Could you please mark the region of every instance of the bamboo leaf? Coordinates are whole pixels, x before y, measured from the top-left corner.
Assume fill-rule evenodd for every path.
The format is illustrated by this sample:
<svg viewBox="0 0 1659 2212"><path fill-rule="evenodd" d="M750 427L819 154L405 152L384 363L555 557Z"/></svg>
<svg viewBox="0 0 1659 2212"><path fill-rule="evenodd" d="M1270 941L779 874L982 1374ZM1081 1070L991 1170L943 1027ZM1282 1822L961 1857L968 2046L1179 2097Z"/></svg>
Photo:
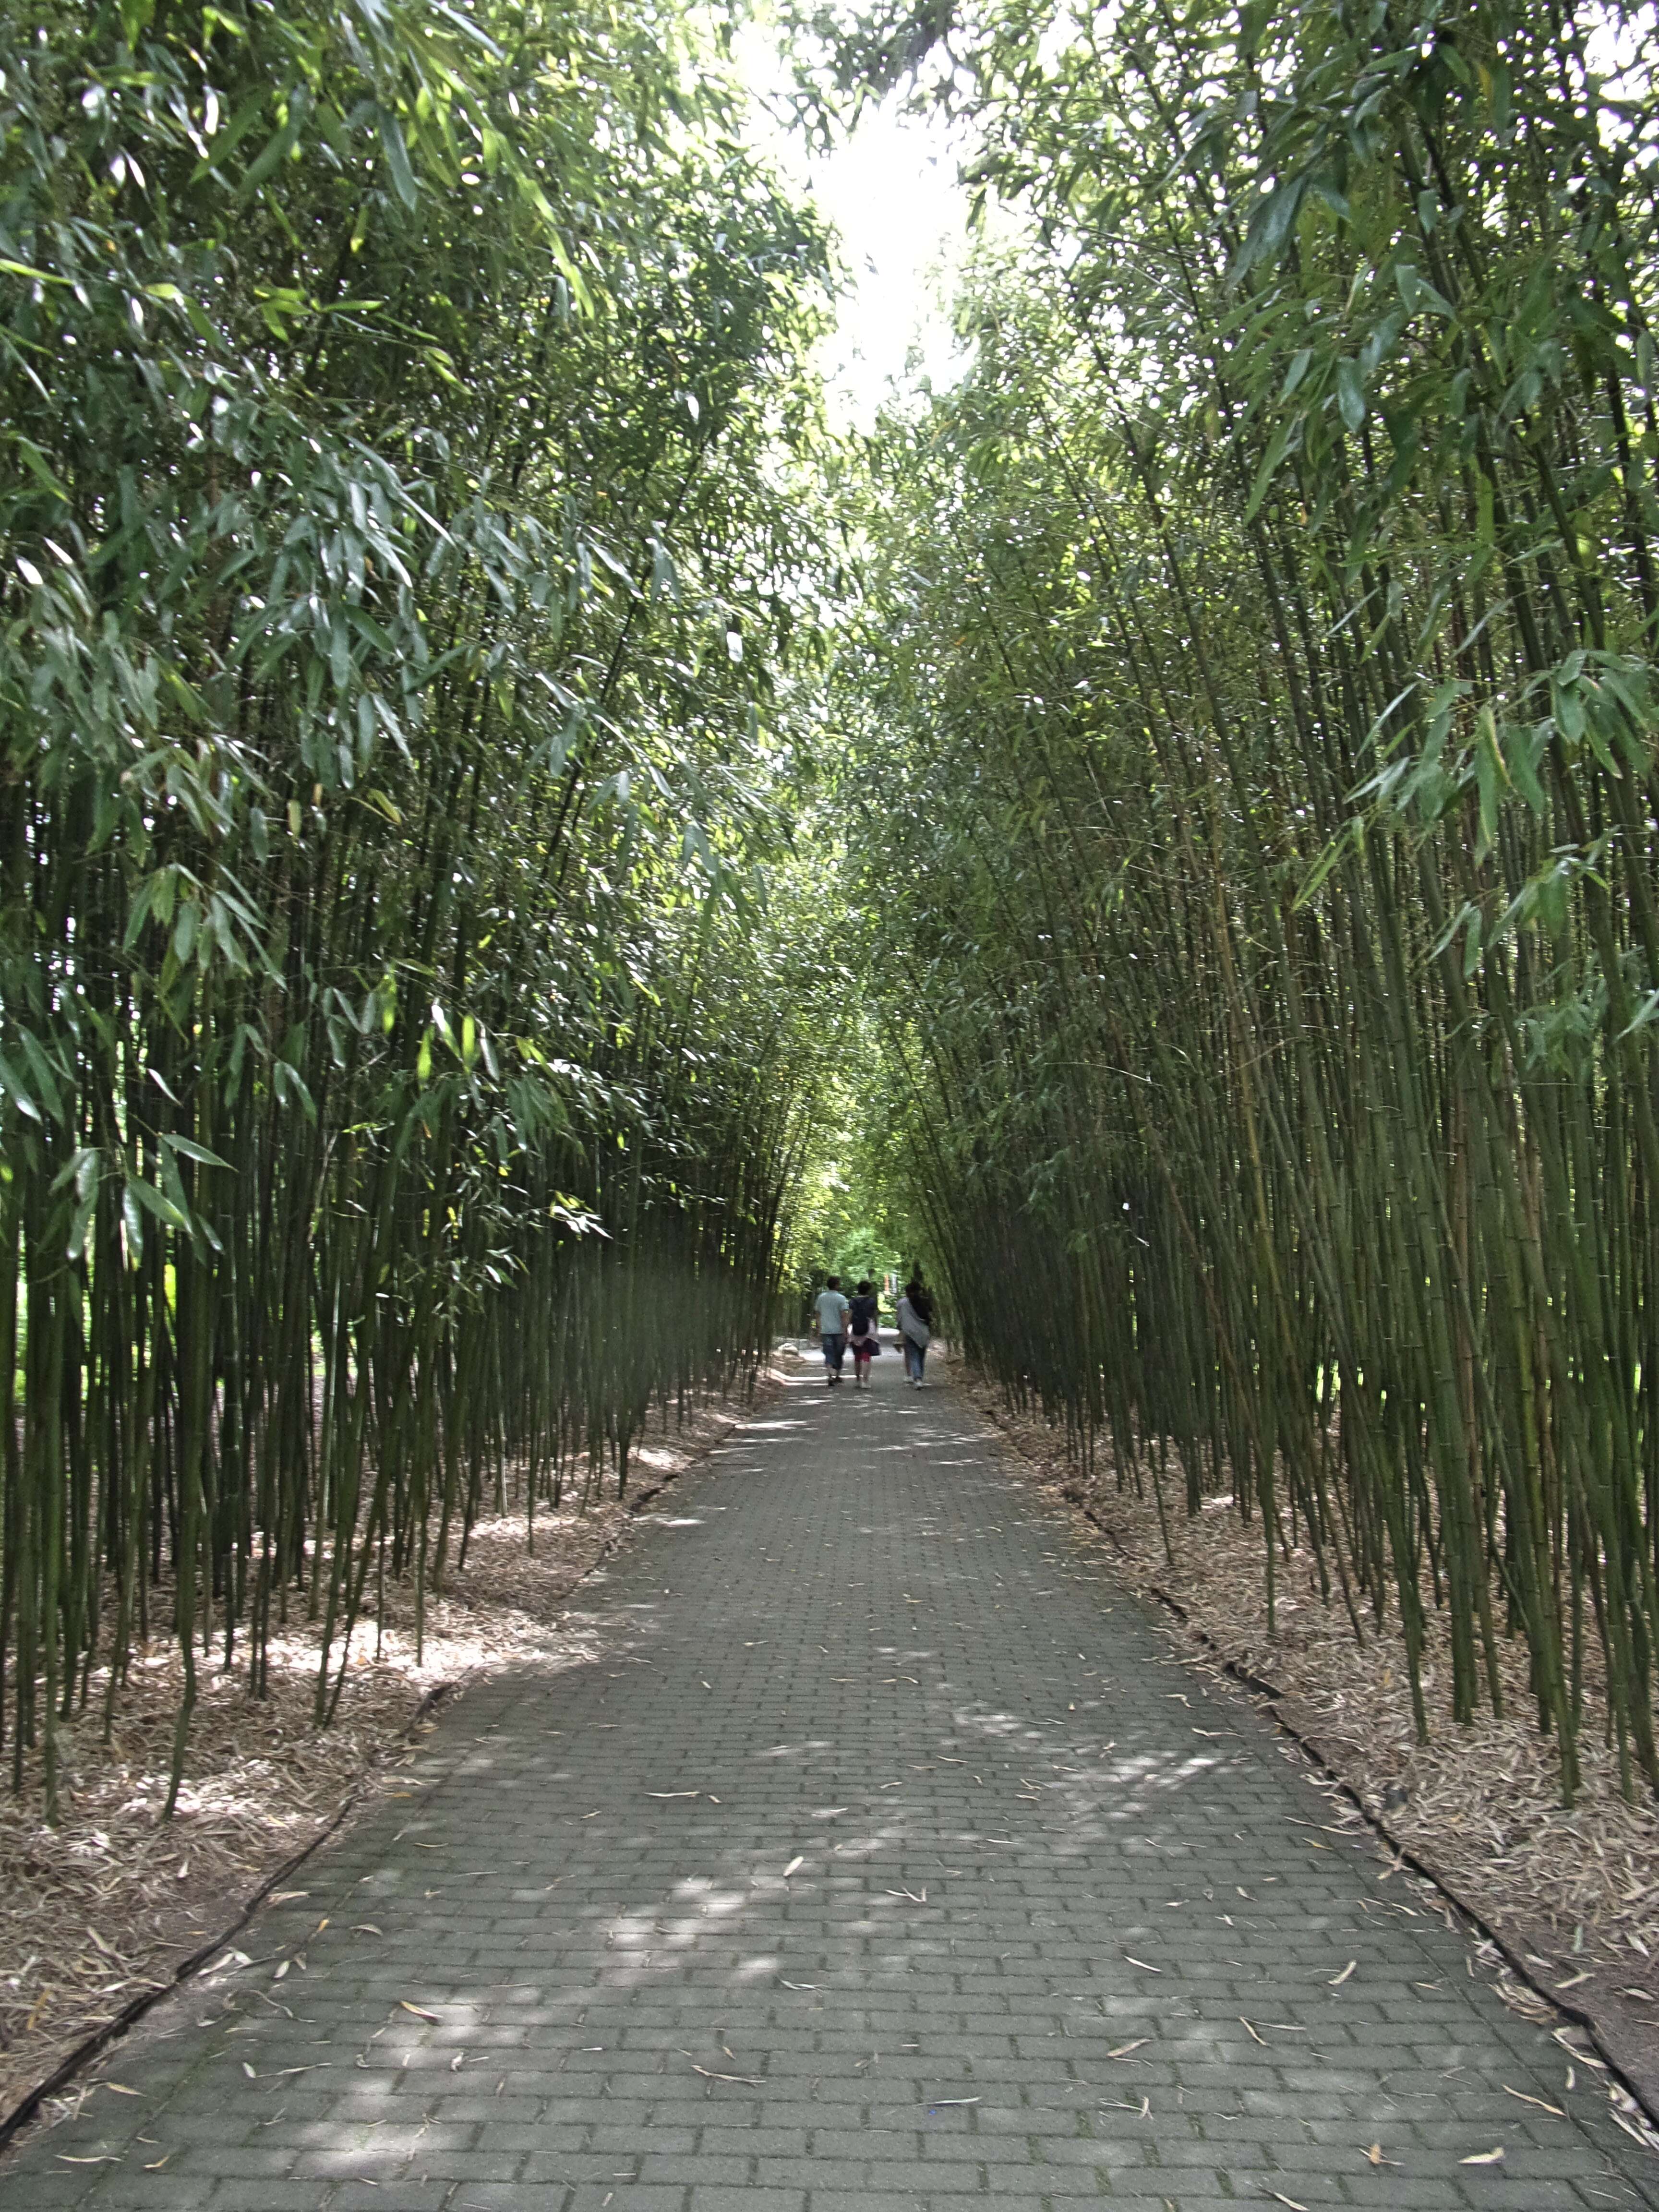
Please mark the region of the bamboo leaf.
<svg viewBox="0 0 1659 2212"><path fill-rule="evenodd" d="M1358 433L1364 424L1369 410L1364 377L1359 362L1346 357L1338 362L1336 371L1336 391L1341 419L1350 432Z"/></svg>

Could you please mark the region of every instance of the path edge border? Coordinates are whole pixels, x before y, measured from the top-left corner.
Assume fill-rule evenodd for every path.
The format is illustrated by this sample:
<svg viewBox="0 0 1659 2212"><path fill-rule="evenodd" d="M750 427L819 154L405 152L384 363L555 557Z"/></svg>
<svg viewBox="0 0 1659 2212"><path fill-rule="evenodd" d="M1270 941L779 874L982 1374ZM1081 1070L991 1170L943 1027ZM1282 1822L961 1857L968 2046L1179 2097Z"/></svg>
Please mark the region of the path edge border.
<svg viewBox="0 0 1659 2212"><path fill-rule="evenodd" d="M1140 1586L1179 1623L1183 1632L1205 1649L1228 1677L1264 1704L1274 1727L1291 1741L1313 1766L1338 1789L1401 1865L1430 1884L1468 1926L1497 1951L1519 1983L1587 2033L1606 2069L1632 2099L1649 2124L1659 2130L1659 2079L1615 2055L1620 2038L1596 2016L1544 1985L1511 1942L1464 1898L1452 1880L1393 1834L1322 1745L1285 1714L1293 1695L1226 1655L1221 1645L1155 1579ZM1021 1459L1038 1488L1050 1490L1110 1540L1121 1557L1128 1556L1120 1535L1091 1508L1085 1494L1046 1469L1004 1428L997 1413L981 1407L981 1417L991 1419L999 1444ZM1140 1594L1135 1585L1124 1585L1130 1596Z"/></svg>
<svg viewBox="0 0 1659 2212"><path fill-rule="evenodd" d="M322 1828L261 1881L213 1937L178 1965L170 1979L140 1993L70 2050L46 2077L26 2093L0 2120L0 2152L34 2118L46 2099L67 2085L108 2045L117 2040L161 2001L200 1972L219 1951L246 1926L265 1900L339 1830L360 1805L374 1769L364 1769ZM396 1743L406 1743L434 1709L465 1687L473 1670L432 1686L423 1693Z"/></svg>
<svg viewBox="0 0 1659 2212"><path fill-rule="evenodd" d="M1292 1696L1228 1656L1210 1634L1167 1591L1149 1582L1149 1592L1179 1620L1185 1632L1206 1649L1229 1677L1261 1702L1276 1729L1291 1741L1321 1775L1332 1783L1403 1867L1437 1890L1463 1922L1500 1955L1515 1978L1553 2010L1586 2032L1610 2075L1626 2089L1650 2124L1659 2128L1659 2087L1645 2082L1615 2054L1614 2043L1596 2015L1561 1996L1542 1982L1512 1942L1467 1899L1450 1877L1396 1837L1372 1810L1319 1741L1308 1734L1283 1710Z"/></svg>
<svg viewBox="0 0 1659 2212"><path fill-rule="evenodd" d="M132 2028L155 2007L199 1972L251 1920L273 1892L307 1863L360 1808L374 1767L365 1767L324 1826L260 1883L213 1937L178 1965L170 1979L139 1994L71 2049L49 2075L27 2091L0 2118L0 2154L37 2116L46 2100L70 2083L105 2050ZM628 1518L614 1531L589 1563L559 1595L562 1603L613 1556L643 1508L695 1468L748 1417L751 1401L745 1399L743 1410L734 1413L697 1449L684 1467L671 1470L624 1503ZM427 1689L396 1742L406 1743L440 1704L453 1701L484 1668L476 1666Z"/></svg>

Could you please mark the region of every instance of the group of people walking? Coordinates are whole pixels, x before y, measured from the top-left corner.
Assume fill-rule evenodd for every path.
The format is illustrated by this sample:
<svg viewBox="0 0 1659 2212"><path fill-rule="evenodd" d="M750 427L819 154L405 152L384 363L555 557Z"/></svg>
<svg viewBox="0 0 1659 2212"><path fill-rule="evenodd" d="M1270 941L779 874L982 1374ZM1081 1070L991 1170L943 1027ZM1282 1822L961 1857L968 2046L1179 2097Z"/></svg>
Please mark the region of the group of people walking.
<svg viewBox="0 0 1659 2212"><path fill-rule="evenodd" d="M868 1388L870 1361L881 1352L878 1323L878 1303L871 1281L860 1279L850 1300L842 1291L840 1277L832 1273L816 1303L828 1388L842 1382L846 1351L853 1351L854 1388ZM927 1349L932 1339L934 1315L932 1297L913 1274L896 1302L896 1316L906 1364L907 1379L913 1387L923 1387Z"/></svg>

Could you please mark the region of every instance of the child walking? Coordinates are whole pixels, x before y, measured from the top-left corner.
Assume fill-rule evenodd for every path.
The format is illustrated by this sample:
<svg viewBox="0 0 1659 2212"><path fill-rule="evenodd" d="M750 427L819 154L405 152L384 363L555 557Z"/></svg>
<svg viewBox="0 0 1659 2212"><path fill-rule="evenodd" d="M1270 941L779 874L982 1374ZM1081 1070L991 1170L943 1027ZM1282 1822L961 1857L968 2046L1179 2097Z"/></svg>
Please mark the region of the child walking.
<svg viewBox="0 0 1659 2212"><path fill-rule="evenodd" d="M849 1307L850 1345L854 1358L855 1388L868 1389L870 1359L880 1347L878 1332L878 1301L870 1280L860 1280Z"/></svg>

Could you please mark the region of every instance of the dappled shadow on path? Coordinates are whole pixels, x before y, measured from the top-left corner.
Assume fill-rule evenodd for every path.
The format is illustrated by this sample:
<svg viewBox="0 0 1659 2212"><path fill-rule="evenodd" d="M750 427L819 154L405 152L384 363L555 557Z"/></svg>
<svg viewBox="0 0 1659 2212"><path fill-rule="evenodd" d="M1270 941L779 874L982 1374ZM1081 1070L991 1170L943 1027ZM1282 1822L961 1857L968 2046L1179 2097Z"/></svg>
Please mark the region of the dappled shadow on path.
<svg viewBox="0 0 1659 2212"><path fill-rule="evenodd" d="M1006 1480L950 1394L906 1394L890 1372L867 1395L799 1384L783 1412L747 1426L568 1611L595 1656L556 1686L520 1674L476 1690L437 1735L406 1801L310 1867L217 1978L117 2063L133 2101L105 2094L53 2148L91 2160L51 2203L205 2205L258 2185L269 2206L482 2212L961 2212L962 2198L1127 2195L1152 2208L1234 2195L1324 2202L1338 2160L1346 2200L1387 2208L1391 2177L1451 2179L1449 2203L1485 2202L1457 2160L1505 2136L1510 2205L1579 2205L1548 2156L1553 2127L1570 2134L1582 2174L1603 2174L1621 2154L1583 2127L1541 2032L1510 2020L1468 1975L1462 1943L1334 1833L1252 1711L1176 1662L1069 1527ZM1519 2112L1504 2085L1573 2113ZM1368 2167L1356 2148L1376 2141L1401 2166Z"/></svg>

